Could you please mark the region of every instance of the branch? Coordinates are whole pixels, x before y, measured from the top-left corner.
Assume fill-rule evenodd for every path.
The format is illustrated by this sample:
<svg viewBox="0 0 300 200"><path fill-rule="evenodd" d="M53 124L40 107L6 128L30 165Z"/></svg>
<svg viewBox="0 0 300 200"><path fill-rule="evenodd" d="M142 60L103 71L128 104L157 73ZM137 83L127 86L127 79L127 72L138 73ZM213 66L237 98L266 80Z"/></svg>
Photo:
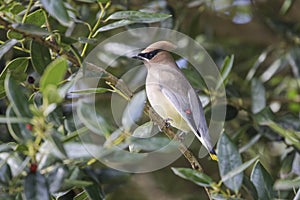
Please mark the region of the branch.
<svg viewBox="0 0 300 200"><path fill-rule="evenodd" d="M47 47L59 55L63 55L74 65L78 67L80 67L80 62L75 56L58 45L47 40L43 37L38 35L30 34L21 30L19 30L13 27L12 24L1 17L0 18L0 26L1 24L4 28L4 29L8 31L9 30L19 33L25 38L29 38Z"/></svg>

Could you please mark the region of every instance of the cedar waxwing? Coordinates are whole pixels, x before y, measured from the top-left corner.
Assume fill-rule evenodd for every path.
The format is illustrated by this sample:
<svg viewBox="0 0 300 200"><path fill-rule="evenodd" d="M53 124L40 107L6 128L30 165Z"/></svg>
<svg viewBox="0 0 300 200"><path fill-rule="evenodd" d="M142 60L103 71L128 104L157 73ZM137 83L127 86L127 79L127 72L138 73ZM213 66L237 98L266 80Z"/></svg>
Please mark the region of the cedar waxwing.
<svg viewBox="0 0 300 200"><path fill-rule="evenodd" d="M168 51L176 49L175 45L167 41L160 41L152 44L136 56L132 57L142 60L147 68L148 71L146 81L146 93L149 101L154 110L172 126L184 132L192 131L209 152L212 159L217 161L217 157L212 144L204 114L203 108L200 100L197 94L179 68L175 62L172 56Z"/></svg>

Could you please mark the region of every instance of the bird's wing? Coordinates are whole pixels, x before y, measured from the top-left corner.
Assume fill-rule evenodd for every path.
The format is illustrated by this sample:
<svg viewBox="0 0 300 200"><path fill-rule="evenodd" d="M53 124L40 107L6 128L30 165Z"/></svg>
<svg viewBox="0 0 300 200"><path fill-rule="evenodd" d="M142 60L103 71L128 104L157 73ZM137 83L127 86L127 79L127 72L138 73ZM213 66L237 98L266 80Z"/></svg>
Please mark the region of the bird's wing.
<svg viewBox="0 0 300 200"><path fill-rule="evenodd" d="M208 132L205 118L201 102L197 94L188 81L184 76L180 70L174 70L170 71L168 70L164 70L159 72L161 75L160 83L162 92L169 101L173 104L177 111L187 123L191 129L201 137L201 134L205 134Z"/></svg>

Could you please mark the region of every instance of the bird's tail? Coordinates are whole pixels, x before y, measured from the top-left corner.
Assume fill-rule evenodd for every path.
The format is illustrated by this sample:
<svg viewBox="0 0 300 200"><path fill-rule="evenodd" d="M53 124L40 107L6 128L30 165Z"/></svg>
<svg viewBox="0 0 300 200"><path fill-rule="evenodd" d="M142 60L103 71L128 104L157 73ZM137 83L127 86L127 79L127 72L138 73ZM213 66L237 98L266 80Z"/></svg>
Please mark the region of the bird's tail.
<svg viewBox="0 0 300 200"><path fill-rule="evenodd" d="M210 149L210 153L209 151L210 156L212 159L213 160L218 161L218 158L216 153L214 149L212 149L211 151Z"/></svg>

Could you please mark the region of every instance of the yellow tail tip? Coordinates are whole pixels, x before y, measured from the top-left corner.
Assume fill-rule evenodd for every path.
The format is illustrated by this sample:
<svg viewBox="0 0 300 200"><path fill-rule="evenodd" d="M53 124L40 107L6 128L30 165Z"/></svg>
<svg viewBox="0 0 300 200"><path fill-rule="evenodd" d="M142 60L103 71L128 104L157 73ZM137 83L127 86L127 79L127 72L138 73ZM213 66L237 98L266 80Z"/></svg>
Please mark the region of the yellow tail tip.
<svg viewBox="0 0 300 200"><path fill-rule="evenodd" d="M210 154L211 159L217 161L218 161L218 158L216 154Z"/></svg>

